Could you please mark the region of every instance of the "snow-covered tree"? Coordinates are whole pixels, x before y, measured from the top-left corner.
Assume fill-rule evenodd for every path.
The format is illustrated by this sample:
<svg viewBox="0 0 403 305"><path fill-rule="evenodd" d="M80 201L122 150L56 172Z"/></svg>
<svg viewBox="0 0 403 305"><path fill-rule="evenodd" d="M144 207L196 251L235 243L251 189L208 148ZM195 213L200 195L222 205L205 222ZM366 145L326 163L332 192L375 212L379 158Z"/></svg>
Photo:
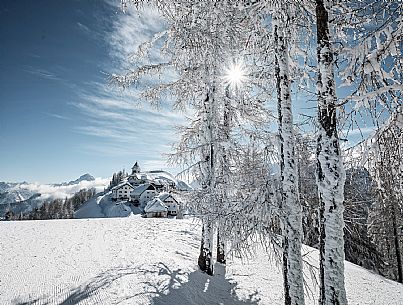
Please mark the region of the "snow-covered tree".
<svg viewBox="0 0 403 305"><path fill-rule="evenodd" d="M302 265L301 249L302 241L302 214L298 191L297 159L295 153L295 139L292 108L291 93L291 84L288 41L291 39L290 30L290 21L291 17L289 12L285 9L285 13L276 11L273 15L273 25L275 68L276 86L277 92L280 148L281 190L281 208L283 227L283 271L285 295L285 304L304 304L303 270Z"/></svg>
<svg viewBox="0 0 403 305"><path fill-rule="evenodd" d="M402 99L402 57L403 47L401 40L403 30L402 15L403 6L401 1L350 1L346 0L334 4L333 9L334 50L339 55L336 62L341 85L349 90L349 94L339 99L339 105L348 104L343 110L352 123L356 125L355 116L363 111L368 112L376 126L382 126L384 121L389 117L395 117L401 111ZM378 189L377 202L371 206L369 226L371 235L377 246L383 243L378 238L385 235L384 228L380 223L389 223L393 228L393 217L386 220L378 214L385 206L380 190L384 189L378 182ZM379 130L372 146L380 149L369 149L377 153L370 154L371 164L368 168L374 177L379 177L383 167L380 163L375 162L379 156L385 154L386 161L391 159L387 156L390 151L383 151L392 142L386 143L387 134ZM399 268L395 265L397 271L394 278L398 278ZM381 171L372 173L374 167ZM384 249L378 249L381 254L385 253ZM386 246L390 249L399 247L393 246ZM384 212L384 216L392 214ZM389 236L393 236L393 232L389 232ZM395 251L394 257L400 251ZM393 214L392 208L388 210ZM398 162L394 165L399 167ZM391 253L394 251L385 251Z"/></svg>
<svg viewBox="0 0 403 305"><path fill-rule="evenodd" d="M402 48L398 44L401 33L401 4L392 1L368 2L343 1L336 3L330 0L292 1L284 5L277 1L203 1L197 2L186 0L164 1L132 1L128 0L139 8L146 4L157 8L166 23L166 29L139 47L139 52L134 56L148 56L152 47L159 47L164 58L161 62L144 64L141 60L128 74L111 76L113 80L124 87L140 82L143 76L163 76L167 72L174 76L146 88L141 96L155 103L168 93L174 98L174 107L189 112L188 125L179 129L181 137L170 160L187 168L201 187L189 195L190 209L202 219L202 239L199 263L202 270L212 275L213 239L216 224L218 241L217 254L218 261L225 262L225 242L231 240L236 249L241 249L251 237L263 232L272 237L280 232L279 218L282 224L284 263L284 283L286 304L304 304L301 250L302 228L302 212L298 191L303 190L303 203L319 201L317 217L305 218L306 224L315 226L309 238L311 244L316 229L315 220L319 219L320 281L320 304L347 304L344 283L344 251L343 228L345 171L343 166L339 139L337 109L344 103L339 103L335 86L335 72L340 73L342 83L354 92L342 101L355 101L357 107L369 101L381 101L387 110L394 110L399 103L401 79L401 59L398 55ZM298 183L298 177L302 176L297 164L291 95L301 82L316 75L318 114L316 155L318 196L305 196L308 188ZM248 139L246 126L259 122L261 131L265 122L261 113L262 103L249 96L275 87L278 109L280 147L278 160L281 174L280 183L268 175L267 154L256 154L254 146L258 132ZM244 62L249 69L246 94L232 94L222 78L224 69L232 62ZM307 63L310 50L312 28L316 28L317 48L316 63ZM247 169L255 160L263 160L254 172ZM253 181L253 185L244 185L241 175ZM367 20L376 20L373 29ZM371 18L366 18L367 12L373 12ZM237 168L242 163L248 167Z"/></svg>
<svg viewBox="0 0 403 305"><path fill-rule="evenodd" d="M400 282L403 280L402 245L403 240L402 236L403 220L403 166L402 162L403 146L403 114L401 106L396 113L392 115L384 127L377 131L371 151L370 156L370 166L376 179L376 202L372 209L370 217L371 221L369 229L372 238L387 265L384 269L386 275Z"/></svg>
<svg viewBox="0 0 403 305"><path fill-rule="evenodd" d="M114 173L108 187L108 189L114 188L112 187L119 185L126 177L127 179L127 173L123 170L116 173Z"/></svg>
<svg viewBox="0 0 403 305"><path fill-rule="evenodd" d="M375 244L371 241L368 229L370 208L373 204L375 200L374 184L369 172L364 166L354 166L346 169L345 198L345 209L344 213L345 227L344 233L345 245L345 256L347 260L371 270L380 271L381 262L379 252L376 248Z"/></svg>
<svg viewBox="0 0 403 305"><path fill-rule="evenodd" d="M298 177L300 201L303 211L303 240L304 244L317 248L318 248L319 238L319 227L318 208L319 202L315 174L316 169L315 150L316 145L315 142L315 138L313 134L305 134L297 133L296 140L296 153L298 161Z"/></svg>
<svg viewBox="0 0 403 305"><path fill-rule="evenodd" d="M332 2L325 0L316 0L317 55L318 80L317 85L318 119L317 158L317 180L319 197L320 242L319 246L320 254L320 274L319 278L320 292L319 305L341 304L347 304L344 280L344 243L343 234L344 222L343 218L344 206L344 193L345 171L343 165L338 134L336 109L337 101L334 72L334 56L331 35L330 14L332 10Z"/></svg>
<svg viewBox="0 0 403 305"><path fill-rule="evenodd" d="M182 0L173 2L152 1L166 21L168 29L165 33L164 51L167 59L167 63L150 66L141 66L123 77L113 76L114 80L123 85L129 85L137 81L145 73L159 72L163 69L173 69L177 74L177 79L170 83L158 85L145 91L143 96L150 98L158 96L163 92L169 92L175 97L175 106L182 109L189 107L193 115L188 126L182 129L181 140L175 147L176 153L172 156L171 160L190 167L193 175L198 182L201 188L193 193L190 200L193 204L193 210L202 218L203 226L202 243L199 261L201 269L212 275L212 252L214 223L217 219L222 226L223 221L221 216L221 211L227 204L226 186L229 175L228 171L231 165L230 157L225 148L229 146L230 122L228 105L229 101L223 79L223 70L236 58L231 58L234 50L239 49L238 45L243 45L245 31L243 27L249 19L239 8L236 3L229 1L218 2L208 1L196 3ZM220 237L220 252L225 248ZM223 232L227 228L222 228L218 232ZM222 116L222 112L227 115Z"/></svg>
<svg viewBox="0 0 403 305"><path fill-rule="evenodd" d="M353 112L365 108L371 110L375 120L379 120L379 115L386 110L391 113L400 105L402 100L401 89L403 80L401 72L403 67L402 56L403 48L401 40L403 32L402 20L403 6L401 1L380 0L358 1L345 0L334 4L333 11L335 17L333 21L335 36L334 48L338 55L337 62L341 85L347 88L350 92L345 98L341 99L341 103L349 102Z"/></svg>

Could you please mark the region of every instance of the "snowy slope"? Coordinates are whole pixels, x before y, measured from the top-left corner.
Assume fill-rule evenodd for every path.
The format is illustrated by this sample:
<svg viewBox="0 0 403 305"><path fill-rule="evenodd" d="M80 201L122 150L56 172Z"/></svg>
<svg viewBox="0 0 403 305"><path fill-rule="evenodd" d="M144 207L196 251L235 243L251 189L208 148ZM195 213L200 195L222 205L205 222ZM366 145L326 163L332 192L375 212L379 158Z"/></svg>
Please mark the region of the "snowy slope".
<svg viewBox="0 0 403 305"><path fill-rule="evenodd" d="M35 191L28 188L28 183L25 182L21 183L14 183L0 182L0 205L6 205L11 203L20 202L28 199L33 195L35 194Z"/></svg>
<svg viewBox="0 0 403 305"><path fill-rule="evenodd" d="M0 205L0 216L5 214L9 206L14 213L15 214L23 213L28 213L32 211L34 209L40 207L43 203L44 202L44 198L38 193L34 193L32 196L27 199L22 200L17 202L5 205Z"/></svg>
<svg viewBox="0 0 403 305"><path fill-rule="evenodd" d="M103 193L99 193L85 203L79 210L74 213L74 218L78 219L85 218L96 218L119 217L128 217L131 213L136 214L140 214L141 210L124 201L113 201L111 197L111 192L107 192L106 194Z"/></svg>
<svg viewBox="0 0 403 305"><path fill-rule="evenodd" d="M144 219L138 216L125 218L5 222L0 222L0 269L0 304L65 304L163 304L167 305L188 304L282 305L282 277L280 271L261 249L252 260L243 262L238 257L230 261L226 269L216 264L216 274L213 278L198 271L196 261L199 248L199 239L200 227L190 220L160 219ZM346 285L350 305L401 305L403 298L403 285L393 282L350 263L346 263ZM317 252L309 248L305 248L312 263L317 264ZM313 299L308 299L306 304L316 304ZM311 288L317 293L310 280Z"/></svg>
<svg viewBox="0 0 403 305"><path fill-rule="evenodd" d="M168 172L160 170L153 170L155 171L151 171L145 172L149 179L154 180L159 180L163 182L165 181L169 182L173 182L178 190L185 191L189 191L193 189L190 185L183 181L174 177L173 175Z"/></svg>

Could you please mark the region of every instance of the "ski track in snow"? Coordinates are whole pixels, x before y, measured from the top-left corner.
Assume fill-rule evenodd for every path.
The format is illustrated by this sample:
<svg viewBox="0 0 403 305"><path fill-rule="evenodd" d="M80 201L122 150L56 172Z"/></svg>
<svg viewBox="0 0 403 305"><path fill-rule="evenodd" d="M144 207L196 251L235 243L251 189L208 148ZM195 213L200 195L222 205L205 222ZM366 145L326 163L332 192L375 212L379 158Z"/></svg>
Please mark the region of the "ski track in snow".
<svg viewBox="0 0 403 305"><path fill-rule="evenodd" d="M34 221L0 222L0 304L28 305L109 304L163 304L167 305L188 304L201 304L270 305L283 304L282 281L281 272L274 262L269 262L265 253L261 249L253 260L243 261L237 258L231 259L226 268L219 264L215 264L215 277L210 277L198 271L196 263L199 249L199 234L200 228L193 220L157 219L143 219L137 215L125 218ZM357 266L346 262L346 278L347 294L350 305L399 305L403 304L403 285L386 279ZM317 265L317 251L310 248L304 248L310 253L305 256L313 265ZM312 300L307 295L306 304L316 304L317 295ZM316 295L318 290L310 283L311 287Z"/></svg>

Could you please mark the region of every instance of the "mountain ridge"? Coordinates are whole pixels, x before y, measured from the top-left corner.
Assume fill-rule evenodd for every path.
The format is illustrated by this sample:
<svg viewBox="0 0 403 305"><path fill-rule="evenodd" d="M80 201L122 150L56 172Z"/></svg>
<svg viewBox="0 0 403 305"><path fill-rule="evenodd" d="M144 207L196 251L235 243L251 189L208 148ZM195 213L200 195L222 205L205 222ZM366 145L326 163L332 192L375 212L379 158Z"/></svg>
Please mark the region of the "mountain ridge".
<svg viewBox="0 0 403 305"><path fill-rule="evenodd" d="M107 186L110 178L94 178L91 174L85 173L78 178L72 181L55 184L30 183L25 181L21 183L17 182L0 182L0 217L10 208L15 213L29 213L34 209L40 207L46 200L57 199L62 199L72 196L81 189L95 188L98 192L102 190Z"/></svg>

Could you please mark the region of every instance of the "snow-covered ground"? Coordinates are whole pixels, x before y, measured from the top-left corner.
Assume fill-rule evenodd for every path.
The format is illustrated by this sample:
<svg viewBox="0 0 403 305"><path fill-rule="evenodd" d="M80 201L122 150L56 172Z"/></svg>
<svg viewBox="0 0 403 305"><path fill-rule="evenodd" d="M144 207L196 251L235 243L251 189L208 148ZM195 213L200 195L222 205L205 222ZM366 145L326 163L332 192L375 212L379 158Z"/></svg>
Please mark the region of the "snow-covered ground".
<svg viewBox="0 0 403 305"><path fill-rule="evenodd" d="M247 262L236 258L230 260L227 267L216 265L216 275L211 277L199 272L196 264L199 247L200 227L190 219L179 220L173 219L144 219L137 215L125 218L0 222L0 304L64 304L165 304L169 305L186 304L247 304L251 305L264 304L270 305L283 304L282 295L282 278L281 273L274 263L269 261L264 251L258 250L257 256ZM403 305L403 285L393 282L350 263L346 263L346 285L350 305L378 304L393 305ZM317 265L316 251L306 247L310 261ZM316 298L307 300L307 304L316 304Z"/></svg>
<svg viewBox="0 0 403 305"><path fill-rule="evenodd" d="M145 173L150 180L159 181L163 183L163 182L167 182L174 183L177 189L183 191L188 191L192 190L192 188L189 184L182 180L176 178L170 173L165 171L159 170L153 170L155 171L151 171L145 172Z"/></svg>
<svg viewBox="0 0 403 305"><path fill-rule="evenodd" d="M107 192L106 194L102 193L99 193L95 196L87 201L79 210L74 213L74 218L78 219L83 218L93 218L126 217L130 215L131 213L136 214L140 214L141 212L140 208L136 207L129 203L125 201L112 201L112 192Z"/></svg>

